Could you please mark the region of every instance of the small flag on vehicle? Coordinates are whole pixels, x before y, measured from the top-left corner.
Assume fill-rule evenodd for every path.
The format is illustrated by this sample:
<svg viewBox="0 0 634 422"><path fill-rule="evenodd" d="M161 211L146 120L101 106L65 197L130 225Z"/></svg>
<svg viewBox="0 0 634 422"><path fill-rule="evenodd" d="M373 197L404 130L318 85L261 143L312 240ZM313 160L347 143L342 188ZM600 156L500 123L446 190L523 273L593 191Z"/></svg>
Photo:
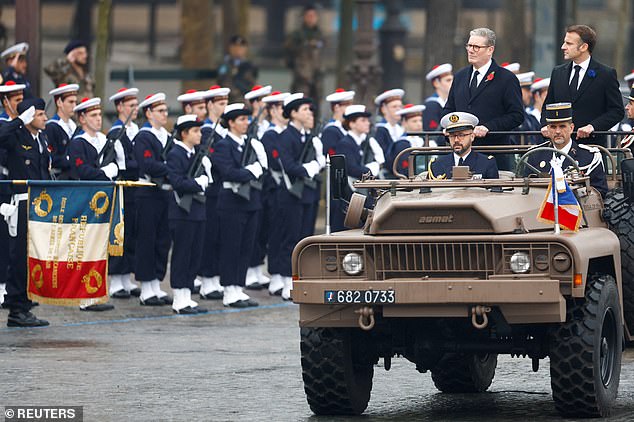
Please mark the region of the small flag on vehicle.
<svg viewBox="0 0 634 422"><path fill-rule="evenodd" d="M582 218L582 210L574 194L565 179L562 168L563 156L561 159L553 158L551 161L551 180L545 197L537 216L538 220L543 222L552 223L556 222L555 213L556 208L558 211L558 221L560 228L574 231L578 231Z"/></svg>

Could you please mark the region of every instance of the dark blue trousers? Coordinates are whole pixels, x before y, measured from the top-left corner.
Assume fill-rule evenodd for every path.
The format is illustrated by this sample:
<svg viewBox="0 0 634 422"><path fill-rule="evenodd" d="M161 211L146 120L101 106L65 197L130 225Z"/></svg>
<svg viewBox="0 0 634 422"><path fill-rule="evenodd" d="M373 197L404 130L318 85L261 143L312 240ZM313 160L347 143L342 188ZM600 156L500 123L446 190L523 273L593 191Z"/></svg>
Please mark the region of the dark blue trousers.
<svg viewBox="0 0 634 422"><path fill-rule="evenodd" d="M170 284L171 288L194 288L194 282L200 262L204 240L205 225L205 221L175 220L169 221L171 239L173 243L170 267Z"/></svg>
<svg viewBox="0 0 634 422"><path fill-rule="evenodd" d="M170 245L170 239L168 221L168 196L162 196L160 197L146 197L138 198L136 218L137 226L137 234L135 251L136 255L135 260L135 278L139 281L151 281L155 279L162 280L166 273L167 262Z"/></svg>
<svg viewBox="0 0 634 422"><path fill-rule="evenodd" d="M20 201L19 206L19 218L17 232L17 237L10 237L10 255L11 263L6 287L7 291L5 298L5 302L11 313L26 312L32 308L32 303L27 296L27 201Z"/></svg>
<svg viewBox="0 0 634 422"><path fill-rule="evenodd" d="M109 257L108 270L108 274L128 274L134 272L135 266L134 256L136 244L136 209L133 188L124 188L124 252L123 256L113 256Z"/></svg>
<svg viewBox="0 0 634 422"><path fill-rule="evenodd" d="M206 196L206 220L203 243L203 252L200 261L198 275L205 277L212 277L220 275L219 263L219 259L221 247L220 240L220 229L219 216L217 208L218 196Z"/></svg>
<svg viewBox="0 0 634 422"><path fill-rule="evenodd" d="M222 286L228 286L232 285L243 286L245 285L246 274L253 250L256 235L257 221L260 211L249 211L218 209L220 229L220 239L222 239L222 247L220 250L220 281Z"/></svg>
<svg viewBox="0 0 634 422"><path fill-rule="evenodd" d="M280 251L279 255L280 275L288 277L292 276L292 266L291 262L293 249L298 242L304 237L303 234L307 232L311 224L314 224L312 219L314 203L304 204L297 202L286 202L280 205L279 213L282 224L279 228L281 232L280 237Z"/></svg>

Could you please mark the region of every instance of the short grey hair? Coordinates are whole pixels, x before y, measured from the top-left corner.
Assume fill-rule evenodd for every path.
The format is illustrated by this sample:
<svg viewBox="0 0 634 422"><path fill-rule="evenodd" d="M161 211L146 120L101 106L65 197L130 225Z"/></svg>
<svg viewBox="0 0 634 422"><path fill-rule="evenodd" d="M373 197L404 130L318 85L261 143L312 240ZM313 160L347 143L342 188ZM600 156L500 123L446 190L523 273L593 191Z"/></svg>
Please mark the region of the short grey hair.
<svg viewBox="0 0 634 422"><path fill-rule="evenodd" d="M484 27L480 28L477 28L470 31L470 36L477 36L486 38L488 47L489 46L495 46L496 40L496 35L494 31L488 28Z"/></svg>

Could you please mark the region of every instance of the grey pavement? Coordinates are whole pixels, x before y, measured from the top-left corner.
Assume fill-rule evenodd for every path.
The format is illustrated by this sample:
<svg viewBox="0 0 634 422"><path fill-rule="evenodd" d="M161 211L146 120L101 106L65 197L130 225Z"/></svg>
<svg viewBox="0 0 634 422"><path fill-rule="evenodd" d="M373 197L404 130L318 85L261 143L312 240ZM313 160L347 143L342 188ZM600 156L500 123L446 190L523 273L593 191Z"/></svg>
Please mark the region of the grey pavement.
<svg viewBox="0 0 634 422"><path fill-rule="evenodd" d="M252 294L263 306L240 311L224 308L220 302L204 302L211 313L194 316L173 316L169 307L147 308L139 306L137 299L113 300L116 310L103 313L86 313L74 308L42 306L36 308L37 316L51 320L51 327L36 329L0 328L0 406L37 405L83 405L86 421L117 421L121 420L150 421L337 421L351 418L318 418L313 416L305 400L302 383L299 350L298 307L262 292ZM561 420L555 410L550 393L548 362L543 360L538 373L532 373L529 359L515 359L500 356L496 377L488 393L474 395L447 395L436 392L429 374L418 374L413 364L403 359L394 359L390 372L383 371L382 362L375 368L373 395L365 415L352 420L377 421L415 420L426 421L498 421L519 420L544 421ZM619 400L612 421L634 421L634 350L629 350L624 356ZM8 311L1 311L0 321L3 325Z"/></svg>

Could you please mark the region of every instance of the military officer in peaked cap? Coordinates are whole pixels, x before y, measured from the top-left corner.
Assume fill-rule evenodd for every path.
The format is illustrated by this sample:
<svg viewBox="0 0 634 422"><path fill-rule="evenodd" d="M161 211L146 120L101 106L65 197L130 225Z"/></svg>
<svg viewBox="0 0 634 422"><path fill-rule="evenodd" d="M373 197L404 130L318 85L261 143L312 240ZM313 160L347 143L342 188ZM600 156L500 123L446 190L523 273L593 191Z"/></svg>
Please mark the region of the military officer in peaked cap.
<svg viewBox="0 0 634 422"><path fill-rule="evenodd" d="M491 156L487 156L472 150L472 144L475 138L474 129L478 124L479 120L475 115L464 112L454 112L446 115L441 119L441 124L448 138L453 151L451 154L444 155L432 162L427 176L432 179L448 179L452 178L452 171L454 166L468 166L474 177L478 177L484 179L495 179L499 178L498 170L495 159Z"/></svg>
<svg viewBox="0 0 634 422"><path fill-rule="evenodd" d="M535 147L551 147L567 154L577 163L583 173L590 178L590 184L604 197L608 190L606 177L600 150L596 147L578 143L572 140L571 135L574 129L572 103L559 103L547 104L544 109L544 117L551 135L550 141L540 144ZM535 169L547 175L550 171L550 161L556 154L550 151L540 151L530 156L528 162L533 168L525 168L526 173L534 173ZM565 158L562 165L564 172L573 166L569 159Z"/></svg>
<svg viewBox="0 0 634 422"><path fill-rule="evenodd" d="M68 146L71 140L81 128L73 121L74 109L77 104L78 85L74 84L62 84L48 93L52 96L56 107L56 114L47 122L45 132L51 151L52 163L52 172L55 178L59 180L66 180L70 178L71 163L68 157Z"/></svg>

